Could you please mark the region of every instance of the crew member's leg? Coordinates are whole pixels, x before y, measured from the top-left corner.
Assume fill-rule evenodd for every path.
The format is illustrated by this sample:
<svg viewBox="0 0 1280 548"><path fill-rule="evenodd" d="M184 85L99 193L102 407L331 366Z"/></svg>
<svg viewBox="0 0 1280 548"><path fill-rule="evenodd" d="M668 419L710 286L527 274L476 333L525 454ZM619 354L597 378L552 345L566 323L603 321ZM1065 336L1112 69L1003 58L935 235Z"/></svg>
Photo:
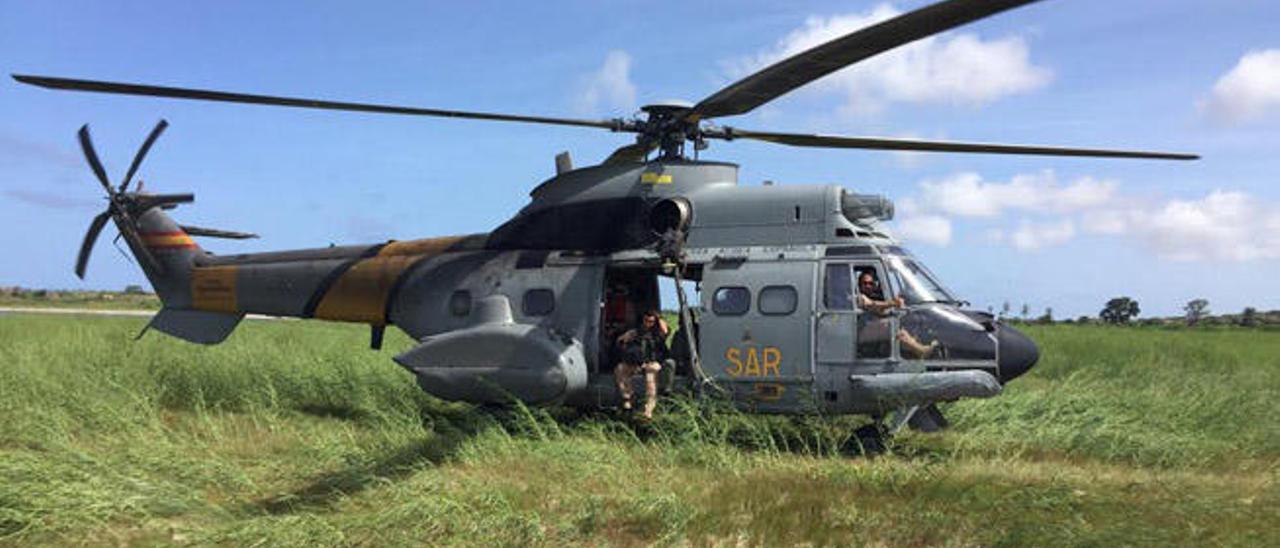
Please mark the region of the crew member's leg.
<svg viewBox="0 0 1280 548"><path fill-rule="evenodd" d="M629 411L632 409L633 393L630 380L632 376L636 371L637 367L625 362L619 362L614 371L615 381L622 400L622 409Z"/></svg>
<svg viewBox="0 0 1280 548"><path fill-rule="evenodd" d="M661 365L657 362L647 362L642 367L645 379L646 399L644 406L643 414L645 418L651 418L657 402L657 386L658 375L661 370Z"/></svg>
<svg viewBox="0 0 1280 548"><path fill-rule="evenodd" d="M927 345L923 344L906 330L900 328L898 332L897 337L902 347L908 350L919 359L925 359L930 357L933 352L939 345L937 341L933 341Z"/></svg>

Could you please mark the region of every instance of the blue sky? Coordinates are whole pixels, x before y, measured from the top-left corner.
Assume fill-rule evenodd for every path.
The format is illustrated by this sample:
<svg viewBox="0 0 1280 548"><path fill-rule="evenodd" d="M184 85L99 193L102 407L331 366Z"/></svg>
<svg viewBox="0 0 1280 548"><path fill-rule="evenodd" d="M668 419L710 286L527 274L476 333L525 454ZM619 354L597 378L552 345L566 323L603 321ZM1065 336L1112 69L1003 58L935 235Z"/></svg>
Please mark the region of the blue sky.
<svg viewBox="0 0 1280 548"><path fill-rule="evenodd" d="M1037 315L1048 305L1059 317L1095 313L1110 296L1133 295L1149 314L1174 315L1190 298L1207 297L1214 312L1236 312L1245 306L1280 308L1280 4L1268 2L1049 0L986 20L828 78L725 124L747 128L1200 152L1198 163L792 149L754 142L715 143L704 157L742 163L741 184L839 183L859 192L886 193L899 203L898 233L955 291L981 307L1028 304ZM773 2L301 3L23 2L0 0L3 71L446 108L590 117L627 116L643 103L675 97L695 101L750 70L817 40L922 4L918 2ZM82 283L71 268L86 223L102 208L99 190L77 149L73 133L87 121L111 177L119 178L142 138L161 116L172 124L139 172L151 190L195 193L198 201L176 213L186 223L260 233L260 241L206 243L215 252L292 248L487 231L527 203L527 191L554 172L553 155L568 149L579 166L600 160L629 137L586 129L325 112L46 91L4 79L0 96L0 285L61 288L119 288L144 279L103 237Z"/></svg>

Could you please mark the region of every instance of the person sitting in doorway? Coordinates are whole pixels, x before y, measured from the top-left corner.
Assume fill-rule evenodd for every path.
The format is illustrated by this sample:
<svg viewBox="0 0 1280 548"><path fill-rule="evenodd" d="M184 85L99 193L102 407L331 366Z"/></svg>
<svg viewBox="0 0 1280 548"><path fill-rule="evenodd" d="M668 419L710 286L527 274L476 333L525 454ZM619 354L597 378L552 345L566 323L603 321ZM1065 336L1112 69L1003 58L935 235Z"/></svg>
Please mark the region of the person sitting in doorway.
<svg viewBox="0 0 1280 548"><path fill-rule="evenodd" d="M872 270L861 270L858 275L857 304L859 308L881 316L888 315L892 309L902 309L906 306L903 297L897 297L890 300L885 298ZM901 347L918 359L927 359L939 346L938 341L933 341L927 345L923 344L905 329L899 328L896 335ZM869 332L869 337L874 340L877 326L882 338L887 328L882 322L867 322L865 331Z"/></svg>
<svg viewBox="0 0 1280 548"><path fill-rule="evenodd" d="M642 414L647 419L651 419L657 402L658 375L662 368L661 363L666 358L667 350L665 343L670 330L657 310L650 310L643 315L640 326L629 330L618 337L617 344L622 350L622 359L615 369L615 379L622 401L622 409L629 411L633 406L633 392L630 378L638 373L644 374L646 396Z"/></svg>

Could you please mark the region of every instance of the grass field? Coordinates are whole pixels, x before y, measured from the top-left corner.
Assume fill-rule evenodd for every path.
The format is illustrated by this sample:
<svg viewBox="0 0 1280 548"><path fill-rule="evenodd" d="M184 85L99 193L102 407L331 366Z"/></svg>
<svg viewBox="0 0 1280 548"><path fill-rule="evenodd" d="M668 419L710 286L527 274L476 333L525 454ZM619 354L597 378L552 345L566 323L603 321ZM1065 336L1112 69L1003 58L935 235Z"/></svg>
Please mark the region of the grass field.
<svg viewBox="0 0 1280 548"><path fill-rule="evenodd" d="M216 544L239 545L529 544L894 545L1280 545L1280 332L1202 331L1062 326L1026 328L1042 347L1043 362L998 398L945 406L954 428L942 434L906 434L895 439L890 453L873 459L850 454L848 438L857 418L746 416L686 401L665 401L653 426L640 429L605 415L582 415L564 410L486 410L440 402L421 393L389 356L410 344L404 337L391 338L382 353L368 351L365 327L291 322L246 322L226 344L206 349L154 334L133 343L144 318L68 318L0 315L0 544Z"/></svg>

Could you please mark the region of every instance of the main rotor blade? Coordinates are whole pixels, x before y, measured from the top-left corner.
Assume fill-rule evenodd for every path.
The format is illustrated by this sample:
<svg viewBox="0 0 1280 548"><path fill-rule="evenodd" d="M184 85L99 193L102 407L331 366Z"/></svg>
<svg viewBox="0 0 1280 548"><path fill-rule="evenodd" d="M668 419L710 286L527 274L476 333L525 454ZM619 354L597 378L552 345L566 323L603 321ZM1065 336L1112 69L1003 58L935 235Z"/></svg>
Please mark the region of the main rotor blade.
<svg viewBox="0 0 1280 548"><path fill-rule="evenodd" d="M859 30L785 59L750 75L702 100L684 118L693 121L715 117L742 114L830 73L894 48L1037 0L948 0L919 9Z"/></svg>
<svg viewBox="0 0 1280 548"><path fill-rule="evenodd" d="M125 177L117 192L124 192L146 154L162 132L166 129L168 125L167 120L161 119L153 129L136 154L129 168Z"/></svg>
<svg viewBox="0 0 1280 548"><path fill-rule="evenodd" d="M504 121L604 128L619 131L627 129L622 122L611 120L589 120L434 109L388 105L345 102L261 95L207 90L40 76L12 74L13 78L20 82L45 88L184 99L346 111Z"/></svg>
<svg viewBox="0 0 1280 548"><path fill-rule="evenodd" d="M78 139L86 159L95 175L110 197L113 193L113 189L108 179L104 169L94 149L90 135L87 123L78 131Z"/></svg>
<svg viewBox="0 0 1280 548"><path fill-rule="evenodd" d="M92 221L86 233L79 251L75 268L75 273L80 279L84 279L84 276L92 249L100 232L111 215L110 209L96 216Z"/></svg>
<svg viewBox="0 0 1280 548"><path fill-rule="evenodd" d="M793 146L835 148L911 151L977 153L1090 157L1131 158L1178 160L1199 160L1199 155L1182 153L1057 147L1052 146L940 141L907 139L765 132L728 128L706 135L726 139L746 138Z"/></svg>

